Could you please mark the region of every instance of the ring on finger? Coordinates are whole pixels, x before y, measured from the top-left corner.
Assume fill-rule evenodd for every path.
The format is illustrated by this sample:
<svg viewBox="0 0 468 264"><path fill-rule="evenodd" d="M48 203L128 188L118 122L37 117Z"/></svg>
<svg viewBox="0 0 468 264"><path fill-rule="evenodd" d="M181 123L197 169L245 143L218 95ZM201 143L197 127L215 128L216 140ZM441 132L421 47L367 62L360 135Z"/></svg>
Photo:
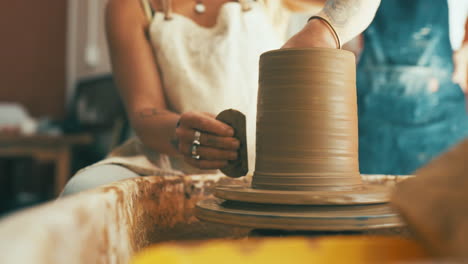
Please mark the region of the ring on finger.
<svg viewBox="0 0 468 264"><path fill-rule="evenodd" d="M198 160L200 159L200 155L197 152L199 144L197 144L193 143L191 146L191 157L194 159Z"/></svg>
<svg viewBox="0 0 468 264"><path fill-rule="evenodd" d="M198 147L201 143L200 142L201 132L197 130L195 130L194 137L194 141L193 139L192 145L198 145Z"/></svg>

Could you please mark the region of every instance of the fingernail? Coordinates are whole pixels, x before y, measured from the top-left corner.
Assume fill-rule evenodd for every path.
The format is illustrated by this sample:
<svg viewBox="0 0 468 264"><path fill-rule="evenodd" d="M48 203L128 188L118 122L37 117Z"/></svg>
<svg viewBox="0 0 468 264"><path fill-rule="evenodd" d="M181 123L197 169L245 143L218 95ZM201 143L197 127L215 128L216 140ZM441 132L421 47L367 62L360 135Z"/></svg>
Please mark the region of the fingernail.
<svg viewBox="0 0 468 264"><path fill-rule="evenodd" d="M228 126L227 131L230 135L234 135L234 129L230 127L229 128Z"/></svg>

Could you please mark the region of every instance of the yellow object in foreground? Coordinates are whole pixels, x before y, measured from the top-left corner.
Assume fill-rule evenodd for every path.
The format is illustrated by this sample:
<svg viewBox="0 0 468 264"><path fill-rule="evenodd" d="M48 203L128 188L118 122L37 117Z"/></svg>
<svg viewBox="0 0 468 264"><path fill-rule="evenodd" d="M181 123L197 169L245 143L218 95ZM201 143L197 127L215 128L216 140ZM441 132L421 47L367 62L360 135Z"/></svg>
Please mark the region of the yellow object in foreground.
<svg viewBox="0 0 468 264"><path fill-rule="evenodd" d="M248 238L237 240L213 240L208 242L179 244L166 244L150 247L137 254L132 264L150 264L159 263L170 264L191 263L196 264L200 263L207 264L248 264L253 263L257 264L314 263L387 263L417 261L427 259L428 255L420 245L413 241L397 237L375 236L335 236L331 237L309 238L294 237L284 238Z"/></svg>

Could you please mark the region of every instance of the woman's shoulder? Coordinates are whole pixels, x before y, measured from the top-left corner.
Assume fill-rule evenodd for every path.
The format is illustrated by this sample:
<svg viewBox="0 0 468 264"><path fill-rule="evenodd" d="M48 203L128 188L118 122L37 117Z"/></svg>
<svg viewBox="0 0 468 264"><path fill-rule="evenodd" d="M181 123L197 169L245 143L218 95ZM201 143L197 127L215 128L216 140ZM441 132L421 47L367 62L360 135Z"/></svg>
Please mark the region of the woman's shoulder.
<svg viewBox="0 0 468 264"><path fill-rule="evenodd" d="M146 27L148 22L144 9L142 5L142 0L108 0L106 7L106 27L123 27L128 29L128 27L137 27L141 26Z"/></svg>

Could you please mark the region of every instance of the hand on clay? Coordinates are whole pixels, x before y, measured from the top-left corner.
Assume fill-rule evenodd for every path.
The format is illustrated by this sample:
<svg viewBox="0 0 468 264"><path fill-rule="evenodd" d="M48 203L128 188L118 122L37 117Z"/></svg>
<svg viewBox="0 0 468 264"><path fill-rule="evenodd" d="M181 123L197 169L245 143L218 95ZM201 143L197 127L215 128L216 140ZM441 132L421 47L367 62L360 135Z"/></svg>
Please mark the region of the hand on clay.
<svg viewBox="0 0 468 264"><path fill-rule="evenodd" d="M452 78L453 82L459 84L463 91L467 93L468 77L468 43L464 43L464 45L458 50L454 52L453 57L454 66L454 70Z"/></svg>
<svg viewBox="0 0 468 264"><path fill-rule="evenodd" d="M293 36L284 44L282 48L311 48L315 47L328 48L337 48L335 39L332 31L321 21L317 19L312 19L314 20L309 21L304 28Z"/></svg>
<svg viewBox="0 0 468 264"><path fill-rule="evenodd" d="M225 167L229 160L236 160L238 156L238 151L240 143L237 139L233 137L234 132L233 128L226 124L215 119L215 116L206 113L196 112L187 112L182 114L176 131L176 136L178 140L178 150L184 157L185 161L196 168L205 169L219 169ZM197 147L197 154L200 155L200 160L192 158L192 146L195 136L195 131L200 131L200 146Z"/></svg>

